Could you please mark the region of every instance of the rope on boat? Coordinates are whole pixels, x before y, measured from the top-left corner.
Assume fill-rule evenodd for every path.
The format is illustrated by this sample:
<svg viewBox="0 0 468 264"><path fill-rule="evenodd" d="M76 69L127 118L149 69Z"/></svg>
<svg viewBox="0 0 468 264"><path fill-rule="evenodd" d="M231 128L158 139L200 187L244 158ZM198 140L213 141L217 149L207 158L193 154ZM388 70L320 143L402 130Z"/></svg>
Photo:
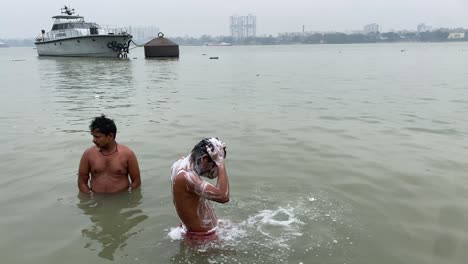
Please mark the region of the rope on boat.
<svg viewBox="0 0 468 264"><path fill-rule="evenodd" d="M137 44L132 38L131 42L136 46L131 48L130 49L130 50L135 48L142 47L145 45L143 44Z"/></svg>

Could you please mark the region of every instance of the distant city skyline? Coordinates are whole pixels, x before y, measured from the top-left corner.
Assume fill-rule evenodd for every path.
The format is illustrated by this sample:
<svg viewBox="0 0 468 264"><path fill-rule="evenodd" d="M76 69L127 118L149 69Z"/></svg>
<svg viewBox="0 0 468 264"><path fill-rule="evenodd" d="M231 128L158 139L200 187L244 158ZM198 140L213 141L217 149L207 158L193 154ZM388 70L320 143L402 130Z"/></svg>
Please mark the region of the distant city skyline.
<svg viewBox="0 0 468 264"><path fill-rule="evenodd" d="M422 23L433 28L445 27L450 28L463 27L468 29L468 17L465 12L468 8L468 1L460 0L433 1L414 0L410 1L396 0L391 1L381 0L328 0L309 1L305 0L273 1L259 0L255 1L241 0L234 1L208 0L193 1L189 0L177 0L154 3L140 0L126 1L115 1L103 0L99 1L83 0L78 1L74 0L66 2L87 20L104 25L155 27L159 28L167 36L192 36L197 37L205 34L215 36L230 36L229 20L230 16L251 14L257 17L257 35L277 35L284 32L301 32L304 26L304 31L329 31L346 32L360 30L366 25L374 23L380 25L380 31L399 30L417 30L418 25ZM0 38L29 38L34 37L43 29L49 30L52 23L51 17L58 14L64 4L63 0L34 1L30 0L4 1L0 15Z"/></svg>

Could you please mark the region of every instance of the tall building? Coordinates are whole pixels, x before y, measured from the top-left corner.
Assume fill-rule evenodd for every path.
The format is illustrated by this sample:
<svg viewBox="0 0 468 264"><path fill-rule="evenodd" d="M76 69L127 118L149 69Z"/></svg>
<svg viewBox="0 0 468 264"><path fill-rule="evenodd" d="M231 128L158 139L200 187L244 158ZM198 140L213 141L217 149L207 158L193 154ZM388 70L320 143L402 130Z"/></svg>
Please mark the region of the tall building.
<svg viewBox="0 0 468 264"><path fill-rule="evenodd" d="M230 19L230 28L231 36L236 39L242 39L248 37L256 37L256 16L250 15L250 14L246 16L231 16Z"/></svg>
<svg viewBox="0 0 468 264"><path fill-rule="evenodd" d="M378 24L374 23L366 25L365 25L363 29L365 31L363 32L367 34L374 33L378 33L380 29L380 26Z"/></svg>
<svg viewBox="0 0 468 264"><path fill-rule="evenodd" d="M425 23L421 23L417 25L417 30L419 33L422 32L430 31L432 29L429 25L428 27Z"/></svg>
<svg viewBox="0 0 468 264"><path fill-rule="evenodd" d="M134 40L139 44L147 42L152 39L157 37L159 32L159 28L158 27L150 26L130 26L129 28L129 32L133 37Z"/></svg>

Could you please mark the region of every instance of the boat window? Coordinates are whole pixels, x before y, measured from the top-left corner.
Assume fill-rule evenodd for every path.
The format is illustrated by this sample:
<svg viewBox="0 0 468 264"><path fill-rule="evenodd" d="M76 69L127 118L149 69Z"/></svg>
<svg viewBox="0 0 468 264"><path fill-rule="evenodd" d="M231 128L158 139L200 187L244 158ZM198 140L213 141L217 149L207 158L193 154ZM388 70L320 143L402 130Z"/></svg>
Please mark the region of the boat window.
<svg viewBox="0 0 468 264"><path fill-rule="evenodd" d="M60 24L54 24L52 28L52 30L60 30L72 28L70 24L71 23L64 23Z"/></svg>
<svg viewBox="0 0 468 264"><path fill-rule="evenodd" d="M89 29L90 28L90 24L89 23L77 22L78 23L73 23L73 28Z"/></svg>
<svg viewBox="0 0 468 264"><path fill-rule="evenodd" d="M98 29L95 27L90 27L90 34L93 35L97 35L98 33Z"/></svg>
<svg viewBox="0 0 468 264"><path fill-rule="evenodd" d="M63 25L64 24L54 24L52 28L52 30L60 30L64 28Z"/></svg>
<svg viewBox="0 0 468 264"><path fill-rule="evenodd" d="M89 29L94 28L99 29L100 27L100 26L94 23L79 22L76 22L72 23L65 23L55 24L52 26L52 30L56 30L73 29Z"/></svg>

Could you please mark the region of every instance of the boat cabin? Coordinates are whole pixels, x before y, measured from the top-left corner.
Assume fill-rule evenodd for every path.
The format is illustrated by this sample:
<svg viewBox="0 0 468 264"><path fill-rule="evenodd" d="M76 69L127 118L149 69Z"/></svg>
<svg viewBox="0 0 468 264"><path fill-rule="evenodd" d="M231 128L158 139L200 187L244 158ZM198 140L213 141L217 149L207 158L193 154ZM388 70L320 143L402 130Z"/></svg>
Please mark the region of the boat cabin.
<svg viewBox="0 0 468 264"><path fill-rule="evenodd" d="M40 36L36 37L36 41L50 41L59 39L80 37L87 36L102 35L127 34L125 30L123 29L114 28L107 26L103 28L96 23L88 22L85 21L83 16L74 15L74 10L66 6L62 10L62 15L53 16L53 24L51 30L47 33L43 30Z"/></svg>

